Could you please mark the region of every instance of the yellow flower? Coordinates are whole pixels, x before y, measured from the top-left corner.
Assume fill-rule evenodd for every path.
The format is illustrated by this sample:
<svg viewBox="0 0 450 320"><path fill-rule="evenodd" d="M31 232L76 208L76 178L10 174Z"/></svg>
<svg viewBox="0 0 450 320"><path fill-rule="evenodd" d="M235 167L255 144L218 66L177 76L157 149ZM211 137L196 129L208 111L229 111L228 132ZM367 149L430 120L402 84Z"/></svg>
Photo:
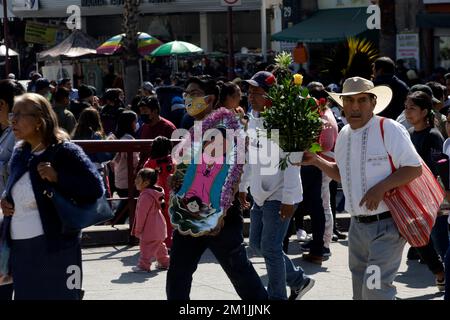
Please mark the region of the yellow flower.
<svg viewBox="0 0 450 320"><path fill-rule="evenodd" d="M294 80L294 84L300 86L302 85L303 81L303 76L300 74L295 74L294 76L293 74Z"/></svg>

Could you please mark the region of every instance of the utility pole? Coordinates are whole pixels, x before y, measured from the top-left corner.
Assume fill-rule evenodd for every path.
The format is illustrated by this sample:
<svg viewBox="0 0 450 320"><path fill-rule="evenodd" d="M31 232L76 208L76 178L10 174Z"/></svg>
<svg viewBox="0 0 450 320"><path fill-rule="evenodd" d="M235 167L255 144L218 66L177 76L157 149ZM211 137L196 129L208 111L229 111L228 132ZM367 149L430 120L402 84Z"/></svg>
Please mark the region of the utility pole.
<svg viewBox="0 0 450 320"><path fill-rule="evenodd" d="M395 0L379 0L379 4L381 12L381 20L380 41L379 46L381 55L392 57L395 62L396 50L396 20L395 9L396 5Z"/></svg>
<svg viewBox="0 0 450 320"><path fill-rule="evenodd" d="M232 21L233 23L232 14L232 6L228 6L228 15L227 13L228 19L228 80L232 81L231 80L234 78L234 55L233 38L233 34Z"/></svg>
<svg viewBox="0 0 450 320"><path fill-rule="evenodd" d="M266 17L266 0L261 0L261 48L262 52L263 62L267 62L267 27L266 22L267 24Z"/></svg>
<svg viewBox="0 0 450 320"><path fill-rule="evenodd" d="M4 17L3 19L4 31L4 35L5 55L5 77L6 79L9 73L10 73L9 62L9 36L8 25L7 6L7 0L2 0L3 6L3 13Z"/></svg>

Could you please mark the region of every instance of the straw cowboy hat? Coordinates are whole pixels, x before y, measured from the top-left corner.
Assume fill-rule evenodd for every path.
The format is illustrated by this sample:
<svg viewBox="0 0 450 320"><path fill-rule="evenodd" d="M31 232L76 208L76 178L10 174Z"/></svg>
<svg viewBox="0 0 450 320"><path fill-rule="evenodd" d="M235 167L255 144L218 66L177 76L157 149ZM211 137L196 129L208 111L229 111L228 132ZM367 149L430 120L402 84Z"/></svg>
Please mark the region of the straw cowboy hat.
<svg viewBox="0 0 450 320"><path fill-rule="evenodd" d="M374 86L373 82L363 78L359 77L353 77L347 79L344 83L342 93L327 92L330 97L338 104L343 108L343 102L341 98L343 96L349 96L364 93L372 94L377 97L376 104L374 111L373 111L375 115L381 112L388 106L391 101L393 94L392 90L387 86L382 85L378 86Z"/></svg>

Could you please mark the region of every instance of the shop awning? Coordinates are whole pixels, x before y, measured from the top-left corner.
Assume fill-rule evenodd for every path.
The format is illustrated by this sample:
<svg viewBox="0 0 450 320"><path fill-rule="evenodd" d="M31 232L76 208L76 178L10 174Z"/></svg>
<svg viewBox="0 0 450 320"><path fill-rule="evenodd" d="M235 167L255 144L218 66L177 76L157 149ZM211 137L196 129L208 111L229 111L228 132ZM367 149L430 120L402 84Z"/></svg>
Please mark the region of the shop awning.
<svg viewBox="0 0 450 320"><path fill-rule="evenodd" d="M450 14L448 13L421 13L423 14L418 14L416 18L416 23L418 27L425 28L450 28Z"/></svg>
<svg viewBox="0 0 450 320"><path fill-rule="evenodd" d="M348 8L344 9L334 9L320 10L309 18L293 26L271 36L271 41L278 41L314 43L339 42L345 40L347 37L356 36L368 30L367 27L367 20L370 16L366 12L367 8Z"/></svg>

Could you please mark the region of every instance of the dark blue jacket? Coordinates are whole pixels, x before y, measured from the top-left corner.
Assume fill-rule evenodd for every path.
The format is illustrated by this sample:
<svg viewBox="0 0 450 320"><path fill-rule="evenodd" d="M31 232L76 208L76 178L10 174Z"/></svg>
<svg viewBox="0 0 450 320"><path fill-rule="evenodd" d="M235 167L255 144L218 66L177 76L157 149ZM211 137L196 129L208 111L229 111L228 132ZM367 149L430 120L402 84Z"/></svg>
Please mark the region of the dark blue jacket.
<svg viewBox="0 0 450 320"><path fill-rule="evenodd" d="M41 155L35 155L31 154L30 146L16 147L13 153L10 163L10 174L5 191L5 197L9 202L14 203L11 194L12 189L15 184L27 170L29 173L32 186L36 200L44 232L49 249L53 249L58 250L67 246L71 246L75 241L79 241L79 232L74 232L68 233L64 231L60 220L51 200L44 193L51 182L41 179L36 166L41 162L51 162L58 175L58 182L52 186L68 199L73 199L79 203L91 203L104 194L104 187L100 176L96 168L80 147L70 142L63 143L49 146Z"/></svg>
<svg viewBox="0 0 450 320"><path fill-rule="evenodd" d="M409 91L409 87L402 81L394 75L383 75L375 78L373 82L375 86L382 85L386 85L390 87L393 92L393 96L391 101L389 105L383 111L378 114L379 116L389 118L395 120L401 114L404 109L404 104Z"/></svg>

